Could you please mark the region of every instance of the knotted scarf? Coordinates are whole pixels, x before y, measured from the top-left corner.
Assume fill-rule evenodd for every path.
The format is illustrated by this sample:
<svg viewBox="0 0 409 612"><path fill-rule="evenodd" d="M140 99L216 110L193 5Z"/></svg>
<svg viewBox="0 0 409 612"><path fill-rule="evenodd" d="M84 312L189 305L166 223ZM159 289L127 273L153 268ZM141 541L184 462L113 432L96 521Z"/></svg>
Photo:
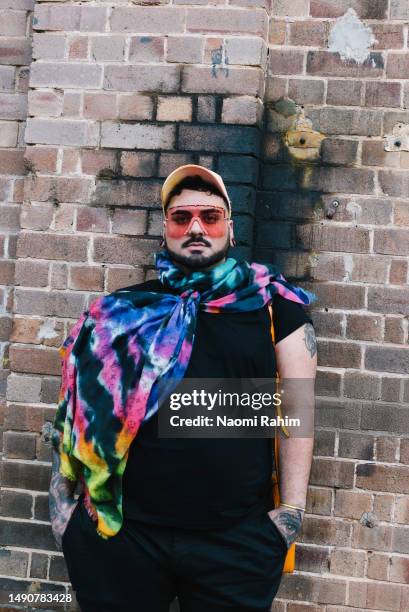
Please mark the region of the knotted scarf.
<svg viewBox="0 0 409 612"><path fill-rule="evenodd" d="M171 261L166 251L156 254L155 263L159 278L167 293L121 289L95 299L74 325L60 350L62 361L62 379L54 427L59 435L52 442L60 457L60 473L72 480L80 480L83 486L85 507L97 524L97 533L105 539L115 535L122 526L122 479L131 443L142 423L150 418L158 409L158 384L170 393L186 372L194 341L198 309L210 313L251 311L264 307L277 293L287 299L307 305L315 299L314 294L290 285L275 266L228 259L208 271L194 271L187 275Z"/></svg>

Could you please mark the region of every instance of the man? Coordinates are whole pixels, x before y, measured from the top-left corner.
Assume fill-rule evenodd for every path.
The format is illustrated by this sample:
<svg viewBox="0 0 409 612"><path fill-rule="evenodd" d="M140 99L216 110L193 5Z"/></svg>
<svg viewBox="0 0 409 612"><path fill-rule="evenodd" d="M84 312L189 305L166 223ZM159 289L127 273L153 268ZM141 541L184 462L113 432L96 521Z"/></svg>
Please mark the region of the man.
<svg viewBox="0 0 409 612"><path fill-rule="evenodd" d="M277 369L281 378L314 379L316 368L316 347L313 327L301 304L310 302L306 291L292 286L273 268L226 258L229 247L235 244L229 197L221 176L203 167L191 164L176 169L166 180L161 192L164 215L162 252L155 256L159 279L128 287L98 299L76 324L65 344L63 379L55 425L52 478L50 488L50 510L53 533L64 554L73 587L83 612L166 612L177 595L182 612L267 612L279 587L286 553L299 532L304 514L313 447L313 437L283 439L280 444L280 489L282 505L271 510L272 441L266 438L176 439L158 437L157 382L188 378L273 378ZM273 306L275 348L271 339L269 303ZM73 489L79 479L84 489L78 501L73 498Z"/></svg>

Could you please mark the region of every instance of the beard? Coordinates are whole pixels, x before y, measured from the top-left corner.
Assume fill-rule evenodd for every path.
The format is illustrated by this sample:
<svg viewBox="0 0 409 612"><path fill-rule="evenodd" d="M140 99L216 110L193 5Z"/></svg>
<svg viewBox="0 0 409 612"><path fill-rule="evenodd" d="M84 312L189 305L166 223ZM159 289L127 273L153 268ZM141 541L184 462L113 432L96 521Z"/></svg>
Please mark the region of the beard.
<svg viewBox="0 0 409 612"><path fill-rule="evenodd" d="M164 248L168 253L172 261L176 264L182 265L193 270L206 268L222 261L226 256L230 247L230 236L228 235L224 246L219 250L209 255L195 254L183 255L179 253L176 253L167 246L166 239L164 241ZM204 239L191 238L181 245L184 247L187 246L192 242L202 242L206 245L210 244Z"/></svg>

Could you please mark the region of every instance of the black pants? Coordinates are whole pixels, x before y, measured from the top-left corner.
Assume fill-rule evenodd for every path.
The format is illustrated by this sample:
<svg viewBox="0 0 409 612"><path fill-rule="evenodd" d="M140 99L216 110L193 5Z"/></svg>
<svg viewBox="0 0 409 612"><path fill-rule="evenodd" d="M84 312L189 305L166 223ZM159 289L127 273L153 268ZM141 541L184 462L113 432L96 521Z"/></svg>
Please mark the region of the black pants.
<svg viewBox="0 0 409 612"><path fill-rule="evenodd" d="M280 584L287 547L284 539L266 512L241 521L238 525L224 529L205 530L179 529L154 526L127 519L117 535L104 541L96 532L94 524L80 499L63 536L62 547L72 585L82 612L168 612L171 601L178 596L181 612L268 612Z"/></svg>

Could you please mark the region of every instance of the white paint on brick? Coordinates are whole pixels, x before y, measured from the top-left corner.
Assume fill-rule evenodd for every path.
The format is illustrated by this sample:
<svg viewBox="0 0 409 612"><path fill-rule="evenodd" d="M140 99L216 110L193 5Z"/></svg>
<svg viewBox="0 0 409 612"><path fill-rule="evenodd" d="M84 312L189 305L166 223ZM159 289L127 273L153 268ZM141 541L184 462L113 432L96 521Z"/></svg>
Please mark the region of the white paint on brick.
<svg viewBox="0 0 409 612"><path fill-rule="evenodd" d="M58 336L58 334L55 329L54 324L50 319L46 319L38 330L37 337L38 340L46 339L50 339L54 338Z"/></svg>
<svg viewBox="0 0 409 612"><path fill-rule="evenodd" d="M347 282L352 280L353 269L354 267L354 262L352 254L346 254L344 257L344 264L345 274L343 278L343 281Z"/></svg>
<svg viewBox="0 0 409 612"><path fill-rule="evenodd" d="M336 21L329 35L328 46L329 51L339 53L343 60L353 60L358 63L362 63L369 57L370 51L370 47L377 42L375 37L371 28L366 26L358 17L354 9L350 8L343 16Z"/></svg>

